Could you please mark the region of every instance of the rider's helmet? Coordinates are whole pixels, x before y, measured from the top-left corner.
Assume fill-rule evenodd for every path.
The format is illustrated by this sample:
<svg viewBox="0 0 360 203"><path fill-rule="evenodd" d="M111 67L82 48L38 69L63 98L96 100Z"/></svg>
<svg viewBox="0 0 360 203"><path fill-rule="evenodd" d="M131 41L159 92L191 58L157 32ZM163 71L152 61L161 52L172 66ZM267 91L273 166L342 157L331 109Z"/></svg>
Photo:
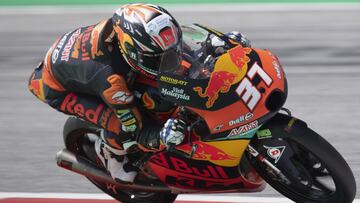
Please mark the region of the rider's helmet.
<svg viewBox="0 0 360 203"><path fill-rule="evenodd" d="M182 33L179 25L176 20L172 17L168 11L161 7L149 4L138 4L128 4L121 7L116 11L112 18L113 26L117 37L120 50L123 56L132 69L141 74L152 79L156 78L160 66L174 66L180 64L182 37Z"/></svg>

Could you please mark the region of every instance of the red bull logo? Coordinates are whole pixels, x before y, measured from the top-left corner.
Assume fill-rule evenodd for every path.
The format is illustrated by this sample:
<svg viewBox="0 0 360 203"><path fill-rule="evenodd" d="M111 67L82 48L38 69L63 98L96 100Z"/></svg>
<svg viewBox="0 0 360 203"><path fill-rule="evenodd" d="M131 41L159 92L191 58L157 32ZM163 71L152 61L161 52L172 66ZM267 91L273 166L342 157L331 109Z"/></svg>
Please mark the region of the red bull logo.
<svg viewBox="0 0 360 203"><path fill-rule="evenodd" d="M211 73L208 84L204 92L202 87L195 87L194 91L198 93L200 97L207 98L206 107L211 108L219 97L219 93L227 93L230 89L231 86L239 82L245 75L248 69L247 64L250 60L247 54L251 53L251 48L245 48L239 45L229 50L226 53L219 57L215 64L214 71Z"/></svg>
<svg viewBox="0 0 360 203"><path fill-rule="evenodd" d="M69 93L65 98L61 105L60 110L63 112L69 113L73 115L76 115L87 120L92 122L93 123L97 123L99 116L102 111L104 107L104 105L100 104L96 107L86 108L85 105L78 101L78 96L73 93Z"/></svg>
<svg viewBox="0 0 360 203"><path fill-rule="evenodd" d="M221 149L216 147L209 144L203 143L197 143L197 148L195 153L193 157L194 159L199 160L219 161L228 160L233 160L237 159L237 157L231 156ZM186 145L181 148L181 149L187 152L190 152L191 150L191 146L187 145Z"/></svg>
<svg viewBox="0 0 360 203"><path fill-rule="evenodd" d="M195 87L194 90L195 91L199 94L199 96L204 98L208 96L208 99L206 103L206 107L208 108L212 107L219 96L219 92L224 93L228 92L235 79L236 76L237 75L226 71L216 71L211 74L210 80L207 87L203 93L201 87Z"/></svg>
<svg viewBox="0 0 360 203"><path fill-rule="evenodd" d="M104 28L106 24L107 21L104 20L96 26L95 27L92 32L91 35L90 43L91 45L91 56L93 60L95 57L103 55L103 53L99 48L99 40L100 34Z"/></svg>

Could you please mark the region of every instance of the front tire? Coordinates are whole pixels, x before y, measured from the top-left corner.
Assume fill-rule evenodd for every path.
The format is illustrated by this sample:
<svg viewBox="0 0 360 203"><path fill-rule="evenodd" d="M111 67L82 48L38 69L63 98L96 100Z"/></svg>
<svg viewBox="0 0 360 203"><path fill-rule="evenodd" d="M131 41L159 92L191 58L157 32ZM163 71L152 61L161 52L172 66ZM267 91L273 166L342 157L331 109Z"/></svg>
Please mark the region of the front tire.
<svg viewBox="0 0 360 203"><path fill-rule="evenodd" d="M94 149L94 143L96 139L100 136L100 128L84 120L80 119L76 117L69 117L66 122L64 126L63 133L63 137L66 148L70 151L76 154L84 157L90 160L94 163L97 163L96 158L96 153ZM146 192L132 191L124 191L117 189L114 190L112 186L105 183L93 179L87 178L101 190L111 196L115 199L123 203L173 203L178 195L167 192L161 193ZM101 167L106 171L99 162L98 164L100 168Z"/></svg>
<svg viewBox="0 0 360 203"><path fill-rule="evenodd" d="M285 177L275 173L262 161L249 155L250 162L267 183L268 183L280 193L296 202L309 203L351 203L355 197L356 191L356 183L352 171L346 162L336 149L318 134L299 121L285 115L279 114L276 118L263 126L259 131L265 130L269 130L268 137L264 136L256 137L251 141L250 145L258 151L262 157L271 162L276 168L280 170ZM295 121L294 128L289 131L288 125L291 120Z"/></svg>

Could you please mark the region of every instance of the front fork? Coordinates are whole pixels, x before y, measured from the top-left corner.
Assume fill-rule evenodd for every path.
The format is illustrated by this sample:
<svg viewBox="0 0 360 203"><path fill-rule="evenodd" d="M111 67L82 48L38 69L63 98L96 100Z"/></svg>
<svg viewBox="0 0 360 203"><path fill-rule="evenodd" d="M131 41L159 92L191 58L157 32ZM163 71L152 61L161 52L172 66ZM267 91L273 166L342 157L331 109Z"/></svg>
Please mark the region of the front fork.
<svg viewBox="0 0 360 203"><path fill-rule="evenodd" d="M263 156L254 148L249 144L247 148L247 150L250 154L253 157L267 166L271 173L272 173L286 184L290 184L291 182L276 166L269 161Z"/></svg>

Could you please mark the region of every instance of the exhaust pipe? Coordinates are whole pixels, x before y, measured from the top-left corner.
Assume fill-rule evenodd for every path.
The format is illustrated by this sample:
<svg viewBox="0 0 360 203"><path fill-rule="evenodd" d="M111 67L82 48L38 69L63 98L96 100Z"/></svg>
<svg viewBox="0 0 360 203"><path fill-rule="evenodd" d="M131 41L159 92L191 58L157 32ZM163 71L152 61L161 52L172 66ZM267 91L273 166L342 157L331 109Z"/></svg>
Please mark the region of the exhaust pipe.
<svg viewBox="0 0 360 203"><path fill-rule="evenodd" d="M142 191L155 192L171 192L170 188L164 187L146 185L134 184L121 183L114 180L110 175L88 160L79 156L78 156L66 149L63 149L56 154L57 165L68 170L72 171L92 179L95 179L99 181L109 183L121 189L130 190Z"/></svg>

